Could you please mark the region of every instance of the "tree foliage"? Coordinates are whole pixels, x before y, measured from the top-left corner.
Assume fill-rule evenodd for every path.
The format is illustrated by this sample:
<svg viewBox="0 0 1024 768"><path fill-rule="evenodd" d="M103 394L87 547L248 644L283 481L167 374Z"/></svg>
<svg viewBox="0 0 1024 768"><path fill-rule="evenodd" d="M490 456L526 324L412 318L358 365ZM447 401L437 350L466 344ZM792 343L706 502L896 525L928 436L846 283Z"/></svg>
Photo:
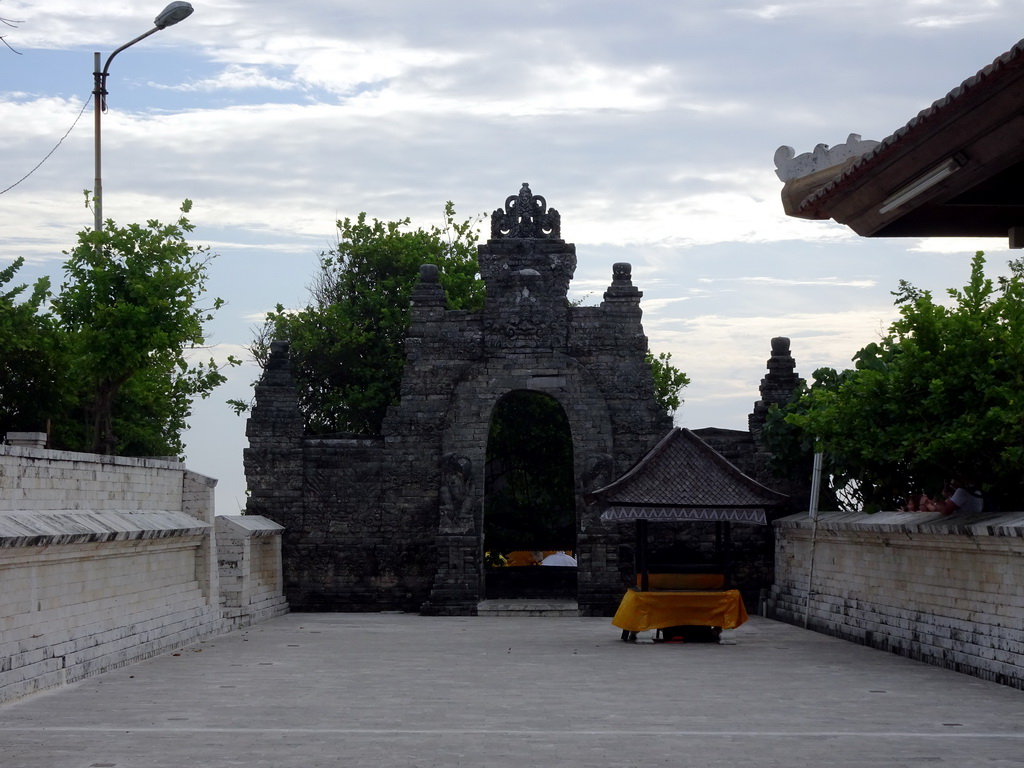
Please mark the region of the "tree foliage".
<svg viewBox="0 0 1024 768"><path fill-rule="evenodd" d="M13 431L29 431L44 428L49 415L55 412L60 401L60 380L63 375L63 346L53 317L43 311L50 292L49 278L39 279L27 294L29 285L8 286L24 263L24 258L19 258L0 272L0 395L0 435Z"/></svg>
<svg viewBox="0 0 1024 768"><path fill-rule="evenodd" d="M295 313L279 305L259 331L252 348L257 361L264 364L271 340L289 340L291 347L291 359L307 433L316 434L344 432L378 434L388 406L398 402L404 358L404 343L410 320L410 300L422 264L436 264L449 309L480 309L485 293L477 273L476 246L478 239L475 220L457 221L453 203L446 203L443 227L409 229L410 219L368 222L365 212L338 222L338 244L320 257L319 268L311 284L309 305Z"/></svg>
<svg viewBox="0 0 1024 768"><path fill-rule="evenodd" d="M353 433L378 434L388 407L398 403L404 361L404 343L409 324L410 295L418 282L420 265L436 264L449 309L481 310L486 290L477 268L478 219L458 221L452 202L445 205L443 227L409 229L409 218L396 221L367 220L365 212L338 222L338 244L320 257L318 269L309 287L309 302L302 310L292 311L279 304L256 334L251 350L259 364L265 365L271 340L289 340L292 366L307 434ZM671 413L680 405L679 392L690 380L670 364L670 354L648 355L654 373L659 402ZM241 413L249 404L235 400L231 404Z"/></svg>
<svg viewBox="0 0 1024 768"><path fill-rule="evenodd" d="M984 276L984 255L980 252L973 258L969 282L961 289L949 289L950 307L935 302L931 294L902 280L894 294L901 313L881 342L868 344L854 356L855 368L838 373L828 368L815 372L815 381L782 414L776 414L767 431L782 453L806 451L816 439L828 457L834 490L852 490L864 508L891 508L915 490L938 495L944 480L954 478L981 486L990 502L1018 505L1024 501L1024 328L1024 261L1010 262L1011 274L995 283Z"/></svg>
<svg viewBox="0 0 1024 768"><path fill-rule="evenodd" d="M651 367L654 383L656 399L661 407L670 415L674 415L683 401L680 395L683 388L690 383L689 377L671 363L671 353L663 352L656 356L649 350L644 358Z"/></svg>
<svg viewBox="0 0 1024 768"><path fill-rule="evenodd" d="M167 226L156 220L120 227L109 219L103 231L83 230L64 264L64 281L57 295L50 296L49 282L38 282L29 300L15 306L13 299L19 288L0 298L0 345L22 355L17 365L7 365L0 395L0 412L9 429L42 430L50 423L52 445L68 449L132 455L176 455L182 452L181 436L194 397L205 397L225 379L214 360L194 362L190 355L205 344L204 326L223 302L216 298L203 305L210 255L207 248L190 246L185 237L194 228L185 216L192 204L185 200L179 220ZM30 409L19 403L18 387L29 387L29 391L45 393Z"/></svg>

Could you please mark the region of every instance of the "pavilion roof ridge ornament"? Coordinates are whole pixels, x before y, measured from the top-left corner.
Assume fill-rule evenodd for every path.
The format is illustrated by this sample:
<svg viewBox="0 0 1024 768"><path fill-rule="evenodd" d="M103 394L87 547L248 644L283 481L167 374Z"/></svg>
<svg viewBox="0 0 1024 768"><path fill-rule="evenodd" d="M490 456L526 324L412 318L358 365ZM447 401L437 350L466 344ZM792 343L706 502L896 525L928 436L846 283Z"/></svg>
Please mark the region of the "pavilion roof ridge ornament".
<svg viewBox="0 0 1024 768"><path fill-rule="evenodd" d="M851 133L844 143L830 147L826 144L818 144L812 152L807 152L797 155L792 147L784 145L777 149L774 157L777 176L784 182L792 181L828 169L841 165L852 159L862 157L879 146L880 142L872 140L863 140L859 134Z"/></svg>
<svg viewBox="0 0 1024 768"><path fill-rule="evenodd" d="M491 216L491 239L530 238L560 239L560 213L553 208L549 209L543 196L533 194L528 183L524 182L518 194L510 196L505 201L504 209L496 209Z"/></svg>

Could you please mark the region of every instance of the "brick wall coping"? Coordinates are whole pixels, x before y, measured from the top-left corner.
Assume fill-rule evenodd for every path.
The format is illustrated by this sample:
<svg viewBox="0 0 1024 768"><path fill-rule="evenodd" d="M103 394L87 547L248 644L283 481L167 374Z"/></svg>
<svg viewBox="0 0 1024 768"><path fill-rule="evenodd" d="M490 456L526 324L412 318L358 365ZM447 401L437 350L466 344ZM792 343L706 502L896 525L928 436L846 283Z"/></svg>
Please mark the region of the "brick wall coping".
<svg viewBox="0 0 1024 768"><path fill-rule="evenodd" d="M817 524L819 530L834 531L857 531L881 533L931 534L944 534L974 536L1024 537L1024 512L985 513L970 515L956 513L946 516L936 513L889 511L870 514L862 512L820 512ZM813 527L813 522L806 512L774 520L775 527L794 529Z"/></svg>
<svg viewBox="0 0 1024 768"><path fill-rule="evenodd" d="M215 517L219 530L226 528L233 528L235 532L251 536L263 536L280 535L285 530L283 526L265 517L257 515L219 515Z"/></svg>
<svg viewBox="0 0 1024 768"><path fill-rule="evenodd" d="M109 464L117 466L175 468L184 470L184 464L175 457L135 457L113 456L100 454L46 449L0 444L0 456L4 455L52 461L62 461L85 462L101 464Z"/></svg>
<svg viewBox="0 0 1024 768"><path fill-rule="evenodd" d="M7 548L178 537L205 534L211 526L181 511L81 510L47 510L43 511L0 511L0 549Z"/></svg>

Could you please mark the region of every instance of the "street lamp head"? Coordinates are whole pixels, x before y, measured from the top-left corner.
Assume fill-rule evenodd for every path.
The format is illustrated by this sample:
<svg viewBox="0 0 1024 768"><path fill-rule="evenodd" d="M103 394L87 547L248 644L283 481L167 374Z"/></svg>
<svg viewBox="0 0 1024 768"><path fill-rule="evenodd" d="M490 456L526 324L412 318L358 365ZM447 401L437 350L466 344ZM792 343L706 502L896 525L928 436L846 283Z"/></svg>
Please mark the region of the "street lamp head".
<svg viewBox="0 0 1024 768"><path fill-rule="evenodd" d="M183 20L193 13L194 9L190 3L181 1L175 1L166 6L164 10L154 19L154 24L157 29L162 29L175 24Z"/></svg>
<svg viewBox="0 0 1024 768"><path fill-rule="evenodd" d="M112 52L101 69L99 52L94 53L95 68L94 72L95 132L95 183L93 199L95 231L99 232L103 229L102 206L101 155L101 113L106 110L106 81L109 67L114 57L123 50L167 27L176 24L191 15L194 10L190 3L176 0L165 7L154 21L154 28L135 38Z"/></svg>

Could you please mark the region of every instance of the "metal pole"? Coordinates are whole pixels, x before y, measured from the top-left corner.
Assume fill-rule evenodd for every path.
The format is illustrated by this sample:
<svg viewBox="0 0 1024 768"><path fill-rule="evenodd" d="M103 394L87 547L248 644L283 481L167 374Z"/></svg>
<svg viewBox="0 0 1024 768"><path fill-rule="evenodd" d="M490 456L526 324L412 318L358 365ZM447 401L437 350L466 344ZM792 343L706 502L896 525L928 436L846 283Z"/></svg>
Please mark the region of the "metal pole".
<svg viewBox="0 0 1024 768"><path fill-rule="evenodd" d="M138 42L163 29L163 26L157 26L128 42L112 52L101 69L100 66L101 52L94 52L94 130L95 152L94 207L94 230L99 233L103 228L101 167L101 113L105 110L106 81L110 64L114 57L122 51Z"/></svg>
<svg viewBox="0 0 1024 768"><path fill-rule="evenodd" d="M822 451L816 450L814 454L811 495L809 503L809 515L812 521L812 532L808 574L807 593L803 626L806 630L808 626L813 582L815 559L816 540L818 524L818 512L823 455Z"/></svg>
<svg viewBox="0 0 1024 768"><path fill-rule="evenodd" d="M822 468L823 452L816 450L814 454L810 496L809 503L809 515L812 519L816 519L818 511L820 495L820 487Z"/></svg>
<svg viewBox="0 0 1024 768"><path fill-rule="evenodd" d="M101 232L103 227L102 206L101 157L101 120L103 93L105 84L100 65L101 52L94 52L94 119L95 173L93 199L94 215L94 231Z"/></svg>

